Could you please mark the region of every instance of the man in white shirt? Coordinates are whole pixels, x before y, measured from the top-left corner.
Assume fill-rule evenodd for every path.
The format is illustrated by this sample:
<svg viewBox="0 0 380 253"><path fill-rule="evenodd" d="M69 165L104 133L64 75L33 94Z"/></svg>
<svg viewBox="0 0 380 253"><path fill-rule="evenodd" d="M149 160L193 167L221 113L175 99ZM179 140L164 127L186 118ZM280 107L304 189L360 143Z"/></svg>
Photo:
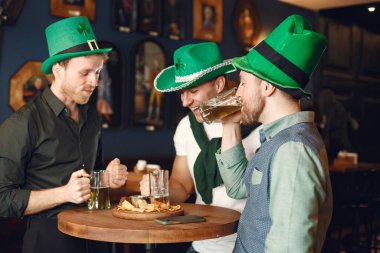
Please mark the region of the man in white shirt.
<svg viewBox="0 0 380 253"><path fill-rule="evenodd" d="M227 196L225 187L221 178L215 158L215 153L220 147L221 138L223 129L221 123L206 124L201 116L198 108L200 104L229 89L226 74L235 70L230 61L223 61L217 45L211 41L202 43L185 45L176 50L174 54L174 65L165 69L158 74L154 82L155 88L161 92L170 92L177 91L181 92L182 105L189 108L191 112L181 120L177 127L174 137L176 155L170 177L170 203L178 203L185 202L195 191L197 204L206 204L231 208L241 212L245 205L245 199L235 200ZM195 241L189 249L188 253L192 252L207 253L211 252L226 253L232 252L236 238L236 234L214 239ZM244 138L243 142L247 158L251 160L259 144L258 131L253 128L242 130ZM146 176L140 183L142 195L149 195L148 181Z"/></svg>

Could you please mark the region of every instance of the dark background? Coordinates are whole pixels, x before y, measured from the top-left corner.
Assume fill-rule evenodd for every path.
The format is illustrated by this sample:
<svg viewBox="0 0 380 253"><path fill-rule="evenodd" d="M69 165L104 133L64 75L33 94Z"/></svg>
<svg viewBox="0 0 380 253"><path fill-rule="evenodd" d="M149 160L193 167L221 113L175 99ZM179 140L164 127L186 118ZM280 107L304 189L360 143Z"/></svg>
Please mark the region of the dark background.
<svg viewBox="0 0 380 253"><path fill-rule="evenodd" d="M366 13L366 5L313 12L273 0L256 0L261 26L259 41L266 37L273 28L289 15L296 13L303 15L312 23L313 28L326 35L329 41L329 46L319 66L307 88L315 97L322 88L330 88L342 104L359 121L360 127L352 140L361 162L380 162L378 143L380 143L380 67L380 54L379 7L377 13L371 14ZM163 36L154 37L140 32L123 33L112 27L112 0L96 0L96 20L92 25L98 40L109 41L119 49L124 63L123 71L124 81L122 85L124 101L122 107L123 115L121 127L104 129L103 141L105 158L119 157L126 162L130 169L137 159L145 159L152 163L158 163L169 170L175 154L172 140L175 129L174 116L187 111L178 107L178 97L172 93L165 101L165 126L149 132L145 128L133 126L133 119L134 55L136 47L149 38L161 44L166 56L167 66L171 65L173 52L182 45L199 42L192 39L193 1L185 0L185 28L183 40L171 40ZM50 15L50 1L26 0L16 24L0 24L0 124L13 113L8 103L9 97L9 80L27 60L44 61L48 56L44 29L50 24L61 19ZM223 39L219 46L225 59L245 54L240 49L233 27L233 15L237 0L223 0ZM15 219L6 219L0 218L0 244L1 252L19 252L25 223ZM177 244L170 250L165 248L163 252L183 252L189 244ZM367 185L366 183L360 183L355 175L352 182L352 186ZM134 252L143 252L143 245L138 245ZM0 4L9 3L9 0L0 0ZM345 189L343 196L350 196Z"/></svg>
<svg viewBox="0 0 380 253"><path fill-rule="evenodd" d="M131 160L140 159L159 158L172 158L175 154L172 140L175 128L174 124L168 124L163 128L150 131L132 126L131 119L133 107L133 87L134 83L133 70L134 49L142 42L147 39L152 39L161 44L166 55L167 65L171 65L174 50L185 44L200 42L192 39L192 1L185 1L185 39L176 41L160 36L155 37L139 32L123 33L112 27L112 1L96 1L96 21L92 23L93 28L98 40L104 40L109 41L118 47L124 60L124 109L123 128L104 129L103 141L105 158L110 159L114 157ZM3 25L0 40L0 124L13 112L8 104L9 92L9 81L12 76L26 61L31 60L43 61L48 57L48 53L44 30L48 25L63 18L50 15L50 1L27 0L16 23L12 25ZM313 12L305 10L271 0L260 0L255 2L259 10L262 27L261 37L263 38L279 23L290 14L297 13L304 15L309 21L315 24L315 16ZM243 55L239 48L233 28L233 14L235 1L225 0L223 4L223 40L220 46L224 59ZM170 109L176 109L176 98L168 100L165 110L165 117L170 118L174 112Z"/></svg>
<svg viewBox="0 0 380 253"><path fill-rule="evenodd" d="M317 97L319 90L326 88L332 89L337 98L358 121L360 126L352 138L355 152L359 152L359 161L379 162L377 143L380 143L380 133L377 128L380 123L380 31L377 25L380 21L378 12L368 14L367 5L324 10L315 12L273 0L256 0L259 21L262 26L258 41L266 37L271 30L289 15L297 13L305 16L315 29L326 35L329 41L329 46L307 89ZM171 65L173 52L179 47L186 44L200 42L192 39L193 23L193 1L184 1L184 40L172 40L164 36L153 36L138 31L127 33L121 32L112 25L112 1L96 1L96 19L92 25L98 40L108 41L115 45L120 52L124 64L122 74L124 78L122 89L123 100L121 127L105 128L103 132L104 153L106 160L117 156L131 166L139 159L145 159L149 162L158 162L170 168L172 159L175 154L172 140L178 115L186 113L186 109L181 108L177 93L165 95L164 115L165 125L152 131L133 125L134 63L135 49L146 40L153 40L161 45L166 56L166 66ZM44 29L50 24L61 19L50 14L50 1L26 0L18 19L14 24L3 24L0 28L0 124L13 112L8 104L9 94L9 80L19 68L28 60L44 61L48 56ZM233 26L233 17L237 0L223 0L223 39L219 46L225 59L246 54L240 49ZM10 0L2 0L3 5ZM371 5L379 7L379 2Z"/></svg>

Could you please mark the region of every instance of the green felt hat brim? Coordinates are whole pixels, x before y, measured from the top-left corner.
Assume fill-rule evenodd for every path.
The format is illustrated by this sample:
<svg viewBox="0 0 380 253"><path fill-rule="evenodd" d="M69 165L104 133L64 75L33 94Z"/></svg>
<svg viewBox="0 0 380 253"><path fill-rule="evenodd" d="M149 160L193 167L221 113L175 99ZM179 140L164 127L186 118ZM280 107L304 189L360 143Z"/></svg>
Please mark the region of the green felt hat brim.
<svg viewBox="0 0 380 253"><path fill-rule="evenodd" d="M231 64L221 65L220 69L215 66L216 69L211 71L204 70L204 74L199 76L193 80L186 82L175 82L175 69L174 65L169 67L165 69L160 72L155 80L154 85L156 89L160 92L170 92L179 91L190 88L194 87L202 83L210 80L218 76L222 75L236 71L236 68Z"/></svg>
<svg viewBox="0 0 380 253"><path fill-rule="evenodd" d="M75 52L63 54L58 54L50 57L43 62L41 67L41 71L45 74L51 74L52 72L52 67L55 63L71 58L95 54L107 53L113 50L111 49L113 48L101 48L103 49L99 49L86 51Z"/></svg>
<svg viewBox="0 0 380 253"><path fill-rule="evenodd" d="M294 90L298 90L302 92L306 97L311 97L312 95L301 88L297 88L293 87L298 85L295 80L294 80L274 65L254 49L250 49L252 50L250 60L251 58L251 65L246 56L238 57L232 59L232 63L236 68L250 73L278 87L283 89ZM285 85L282 83L293 83L293 86L291 87ZM263 72L266 73L264 76Z"/></svg>

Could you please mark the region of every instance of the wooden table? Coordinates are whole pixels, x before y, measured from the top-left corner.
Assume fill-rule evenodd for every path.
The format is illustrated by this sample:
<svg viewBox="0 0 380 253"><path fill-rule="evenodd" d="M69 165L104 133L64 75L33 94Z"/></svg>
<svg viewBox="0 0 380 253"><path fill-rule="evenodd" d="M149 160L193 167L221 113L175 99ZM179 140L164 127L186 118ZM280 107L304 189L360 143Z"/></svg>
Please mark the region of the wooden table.
<svg viewBox="0 0 380 253"><path fill-rule="evenodd" d="M168 243L188 242L220 237L232 234L236 232L240 213L230 209L212 206L184 203L180 205L184 208L185 215L199 215L206 218L207 222L170 225L162 225L153 221L148 221L126 220L114 217L110 210L105 210L89 211L85 208L66 210L58 214L58 229L64 233L76 237L93 240L121 243L138 243L145 244Z"/></svg>

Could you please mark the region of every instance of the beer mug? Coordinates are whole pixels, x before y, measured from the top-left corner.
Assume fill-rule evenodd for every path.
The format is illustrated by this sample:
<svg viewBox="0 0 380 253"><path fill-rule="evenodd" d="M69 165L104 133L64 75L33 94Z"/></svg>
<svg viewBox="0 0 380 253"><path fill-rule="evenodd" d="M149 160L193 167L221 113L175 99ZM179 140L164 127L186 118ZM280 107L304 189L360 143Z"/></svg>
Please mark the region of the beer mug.
<svg viewBox="0 0 380 253"><path fill-rule="evenodd" d="M199 106L199 110L202 117L205 122L209 124L214 122L218 122L221 119L236 112L241 110L241 101L240 97L236 95L237 88L235 87L225 92L221 93L215 97L209 100L204 102Z"/></svg>
<svg viewBox="0 0 380 253"><path fill-rule="evenodd" d="M90 193L90 198L87 203L88 208L89 210L100 209L100 210L105 209L109 209L111 208L109 192L109 184L110 176L108 171L104 170L101 170L97 171L93 171L91 172L90 181L91 192Z"/></svg>
<svg viewBox="0 0 380 253"><path fill-rule="evenodd" d="M169 170L152 169L150 170L149 171L149 176L150 198L150 202L153 204L159 202L165 204L169 206L170 205L169 198Z"/></svg>

